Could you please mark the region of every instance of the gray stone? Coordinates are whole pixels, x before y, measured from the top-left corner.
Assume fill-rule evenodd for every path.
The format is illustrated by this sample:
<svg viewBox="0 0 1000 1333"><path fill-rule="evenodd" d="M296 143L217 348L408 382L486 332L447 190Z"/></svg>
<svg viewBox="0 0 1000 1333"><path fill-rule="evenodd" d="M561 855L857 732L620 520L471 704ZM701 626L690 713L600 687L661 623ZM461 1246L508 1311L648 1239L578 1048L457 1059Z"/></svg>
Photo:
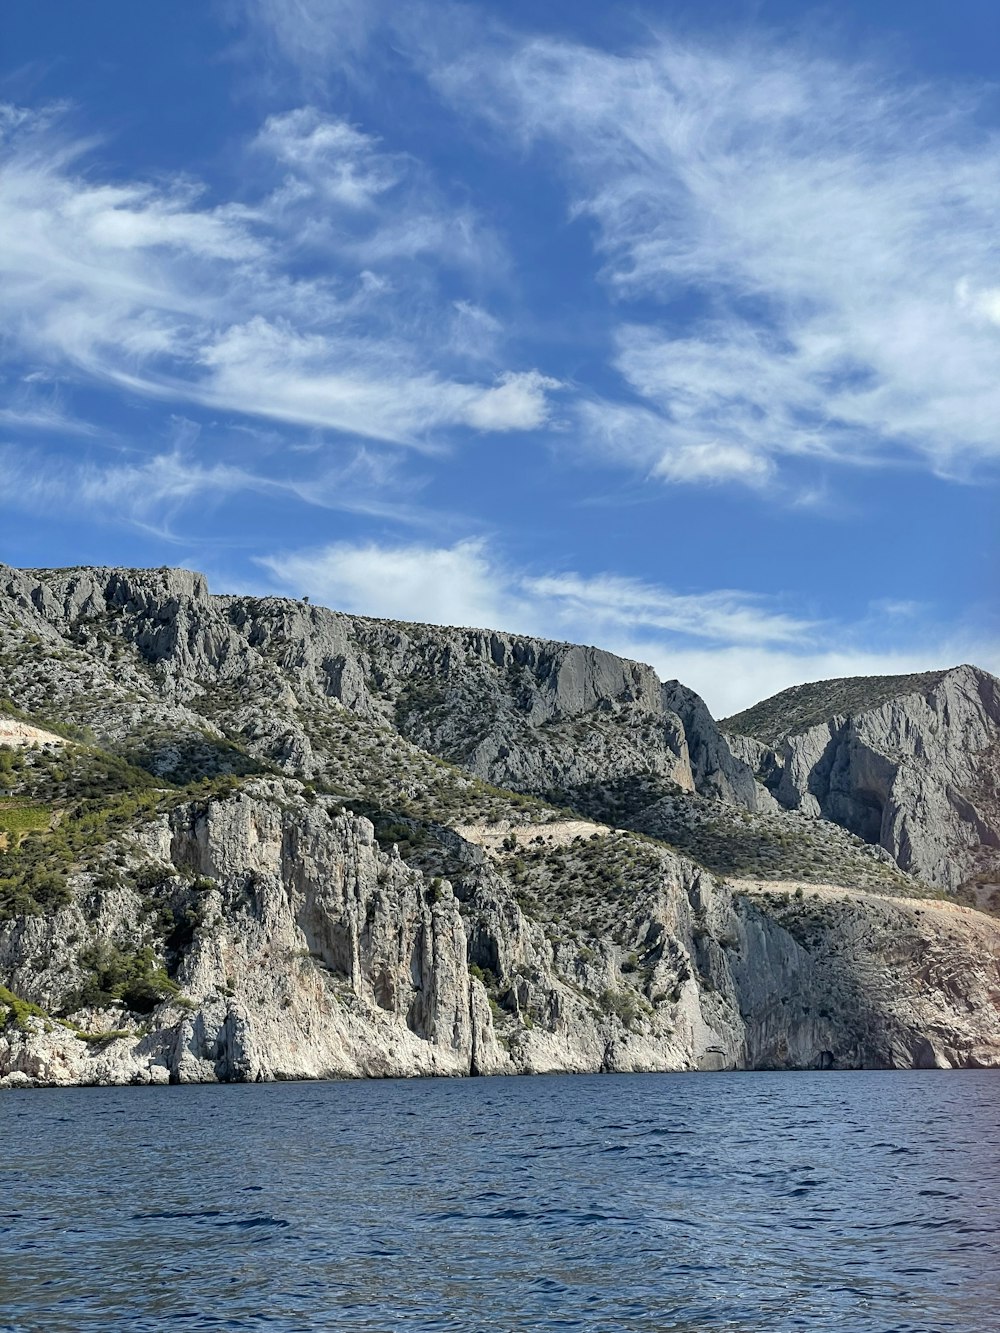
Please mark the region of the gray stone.
<svg viewBox="0 0 1000 1333"><path fill-rule="evenodd" d="M829 820L859 831L939 884L995 846L996 681L967 667L897 696L883 688L872 708L810 724L799 734L726 740L699 698L677 682L601 650L505 634L367 620L280 598L211 597L201 575L176 570L0 570L0 688L26 713L89 727L102 745L132 755L162 775L237 773L234 790L199 796L174 789L157 815L111 831L98 856L72 868L68 906L0 922L0 982L46 1014L0 1025L0 1086L198 1082L291 1078L744 1068L1000 1066L1000 923L956 905L900 896L917 888L893 869L884 893L796 883L781 866L775 883L727 881L666 845L526 802L520 793L557 794L583 808L612 789L630 792L620 821L664 838L691 822L734 843L763 829L778 844L825 815L831 865L853 866L850 839ZM147 944L167 962L158 906L196 924L169 958L178 990L146 1015L116 1007L76 1009L85 943ZM170 886L153 903L139 881L152 865ZM872 851L857 862L875 884L883 865ZM388 836L347 806L352 801L394 829Z"/></svg>
<svg viewBox="0 0 1000 1333"><path fill-rule="evenodd" d="M864 704L863 680L823 683L790 691L800 701L806 690L821 691L831 704L838 699L837 685L854 704L854 712L836 714L797 733L783 734L772 747L760 739L731 736L731 747L768 781L782 806L831 820L885 850L902 869L951 892L970 884L1000 881L1000 681L975 666L963 665L948 671L900 679L900 692L892 694L892 678L875 678L870 682L871 706ZM783 695L742 716L743 725L780 715ZM740 717L727 725L741 726Z"/></svg>

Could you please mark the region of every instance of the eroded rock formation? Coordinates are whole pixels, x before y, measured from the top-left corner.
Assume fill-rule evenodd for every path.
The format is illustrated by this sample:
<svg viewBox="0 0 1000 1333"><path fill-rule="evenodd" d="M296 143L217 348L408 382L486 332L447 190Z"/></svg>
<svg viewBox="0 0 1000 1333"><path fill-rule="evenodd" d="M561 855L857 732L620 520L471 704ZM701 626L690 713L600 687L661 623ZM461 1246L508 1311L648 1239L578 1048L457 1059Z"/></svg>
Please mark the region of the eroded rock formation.
<svg viewBox="0 0 1000 1333"><path fill-rule="evenodd" d="M0 1080L7 1085L612 1070L1000 1065L1000 925L988 916L934 898L890 859L946 887L988 862L996 843L997 681L972 667L848 694L850 709L824 716L845 692L818 686L787 710L796 731L774 732L775 709L733 721L729 742L694 693L603 651L484 631L373 622L278 598L211 597L202 576L179 570L0 571L0 685L9 732L29 741L0 752Z"/></svg>
<svg viewBox="0 0 1000 1333"><path fill-rule="evenodd" d="M782 806L832 821L888 852L901 868L951 892L966 885L1000 886L1000 681L983 670L966 665L920 676L822 682L785 692L728 721L733 749L760 774Z"/></svg>

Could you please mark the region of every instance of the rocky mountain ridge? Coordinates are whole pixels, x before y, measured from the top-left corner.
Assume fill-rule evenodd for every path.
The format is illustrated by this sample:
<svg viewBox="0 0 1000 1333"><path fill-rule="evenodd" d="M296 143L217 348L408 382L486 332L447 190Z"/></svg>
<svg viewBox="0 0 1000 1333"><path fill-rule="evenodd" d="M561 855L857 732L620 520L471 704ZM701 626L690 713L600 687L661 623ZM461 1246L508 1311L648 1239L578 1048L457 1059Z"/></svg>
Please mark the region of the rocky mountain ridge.
<svg viewBox="0 0 1000 1333"><path fill-rule="evenodd" d="M888 852L901 868L951 892L974 885L993 893L1000 884L1000 681L970 664L944 671L911 676L836 680L792 688L721 724L729 731L731 748L753 767L782 807L832 821Z"/></svg>
<svg viewBox="0 0 1000 1333"><path fill-rule="evenodd" d="M285 766L284 746L305 773L309 768L309 740L295 724L295 712L310 703L336 700L356 715L390 724L406 739L497 785L544 794L556 789L567 793L602 779L611 765L616 773L654 773L680 785L754 808L773 806L745 764L734 758L701 699L677 681L660 683L652 669L601 650L490 631L444 628L345 615L289 599L210 596L203 576L182 570L132 571L109 569L18 571L0 566L0 601L24 631L83 650L89 684L99 668L124 669L132 692L155 693L161 704L201 711L205 693L238 689L282 712L287 728L269 756ZM93 695L74 695L73 704L114 739L135 729L133 717L109 716ZM55 683L24 680L23 690L40 702ZM175 729L182 718L177 713L164 719ZM127 648L135 654L127 664L120 659ZM585 738L575 725L586 718Z"/></svg>
<svg viewBox="0 0 1000 1333"><path fill-rule="evenodd" d="M170 983L150 972L150 995L131 997L129 1013L92 994L71 1008L72 1024L54 1018L69 990L93 985L94 958L75 947L82 936L106 941L97 971L156 933L134 882L79 885L73 902L54 915L29 917L0 937L0 962L8 995L30 995L33 1014L15 1002L0 1041L0 1063L7 1084L242 1080L344 1076L797 1067L982 1067L1000 1063L1000 1022L995 1003L1000 927L980 914L939 903L847 895L837 903L800 889L763 896L756 886L725 885L669 853L650 852L656 876L615 903L615 932L583 932L579 904L557 932L531 899L488 865L451 882L428 878L377 845L370 822L309 799L284 780L252 781L244 790L204 803L182 804L129 840L130 869L160 873L157 899L193 904L196 919Z"/></svg>
<svg viewBox="0 0 1000 1333"><path fill-rule="evenodd" d="M26 744L0 746L0 1083L53 1083L743 1067L1000 1066L1000 924L931 897L884 852L825 819L782 808L759 741L727 740L694 693L612 653L511 635L368 620L281 598L211 597L201 575L175 570L0 570L0 715Z"/></svg>

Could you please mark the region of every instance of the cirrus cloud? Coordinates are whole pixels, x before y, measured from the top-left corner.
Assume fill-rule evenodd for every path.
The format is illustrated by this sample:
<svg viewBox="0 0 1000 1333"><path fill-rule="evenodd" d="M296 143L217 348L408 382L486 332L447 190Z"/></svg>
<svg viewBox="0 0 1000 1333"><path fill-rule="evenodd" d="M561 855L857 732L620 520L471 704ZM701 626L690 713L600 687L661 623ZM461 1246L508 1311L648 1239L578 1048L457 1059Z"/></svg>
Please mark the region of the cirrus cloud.
<svg viewBox="0 0 1000 1333"><path fill-rule="evenodd" d="M620 310L641 301L642 319L616 319L614 365L621 377L622 396L589 403L580 419L586 439L598 450L671 481L727 477L757 485L789 454L857 464L905 459L952 477L1000 461L1000 311L995 221L1000 203L1000 144L979 125L976 89L916 85L877 65L842 61L804 45L764 37L696 42L654 32L626 53L600 50L558 38L489 37L459 54L427 58L428 75L448 97L493 122L501 148L535 146L564 175L574 215L592 220L603 279ZM627 411L642 423L646 446L621 441L615 425Z"/></svg>
<svg viewBox="0 0 1000 1333"><path fill-rule="evenodd" d="M418 448L439 448L454 441L454 431L499 432L536 429L548 420L547 395L558 382L536 370L496 366L492 376L470 380L466 361L452 345L457 296L429 277L421 261L434 252L449 272L495 253L496 240L465 207L452 212L426 183L417 163L383 151L371 135L308 108L270 117L253 146L257 154L270 153L283 179L263 179L257 200L211 204L191 181L100 183L86 160L95 145L72 138L53 115L7 111L0 124L6 134L0 170L0 271L5 283L4 329L8 362L26 379L41 366L51 375L105 384L140 395ZM351 218L339 225L325 205L336 206ZM304 270L298 261L303 246L314 260Z"/></svg>
<svg viewBox="0 0 1000 1333"><path fill-rule="evenodd" d="M734 589L710 589L686 593L616 573L585 575L575 572L533 574L509 562L482 537L443 546L421 543L337 542L320 548L279 552L256 559L279 589L352 613L413 622L492 628L563 641L589 643L653 665L662 679L679 679L703 695L716 717L729 715L794 683L831 677L906 673L969 660L994 671L1000 668L1000 643L981 632L933 623L924 607L872 602L853 624L817 619L797 612L777 599Z"/></svg>

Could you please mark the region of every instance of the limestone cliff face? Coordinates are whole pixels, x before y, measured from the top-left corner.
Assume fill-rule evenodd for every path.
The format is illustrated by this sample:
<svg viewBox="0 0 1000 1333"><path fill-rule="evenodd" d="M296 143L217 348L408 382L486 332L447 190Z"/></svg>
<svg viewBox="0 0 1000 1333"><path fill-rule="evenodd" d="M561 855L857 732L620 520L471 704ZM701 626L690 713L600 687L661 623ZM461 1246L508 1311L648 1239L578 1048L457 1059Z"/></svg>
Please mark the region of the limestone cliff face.
<svg viewBox="0 0 1000 1333"><path fill-rule="evenodd" d="M887 862L889 854L945 887L991 869L999 825L997 681L971 668L846 692L851 707L831 712L843 689L799 692L784 730L752 725L728 743L696 694L602 650L483 631L398 624L336 614L292 600L210 596L202 576L178 570L0 571L0 693L3 705L0 823L0 1083L104 1083L563 1071L1000 1065L1000 925L963 907L905 898L919 887ZM783 883L748 881L748 844L761 867ZM869 840L863 856L834 820ZM794 879L840 874L834 889ZM566 819L566 803L598 820Z"/></svg>
<svg viewBox="0 0 1000 1333"><path fill-rule="evenodd" d="M105 892L81 876L71 906L49 918L30 917L0 929L0 968L9 989L46 1012L0 1027L0 1080L5 1084L188 1082L290 1078L735 1068L1000 1066L1000 926L963 908L848 895L833 901L719 883L686 861L661 851L657 878L632 904L617 940L603 936L584 949L572 931L558 932L527 915L496 865L470 857L470 872L455 883L428 878L377 847L371 824L286 781L257 781L225 799L179 806L117 852L156 860L173 884L174 902L196 904L197 924L174 966L178 996L167 998L147 1016L116 1009L69 1010L65 1020L92 1034L86 1041L49 1014L64 1010L80 978L80 940L101 939L127 946L147 937L141 894L124 887Z"/></svg>
<svg viewBox="0 0 1000 1333"><path fill-rule="evenodd" d="M732 748L761 774L784 807L824 817L888 851L901 867L949 891L971 882L1000 884L1000 681L972 665L948 671L899 679L895 693L893 678L875 678L866 697L864 681L826 682L790 691L727 723L728 727L758 728L757 737L732 738ZM845 699L852 708L818 720L802 703L819 694L828 708ZM782 713L797 706L807 724L802 730L775 735Z"/></svg>
<svg viewBox="0 0 1000 1333"><path fill-rule="evenodd" d="M144 1035L84 1042L55 1019L29 1018L24 1031L9 1023L0 1036L0 1076L46 1083L246 1080L302 1077L448 1075L566 1069L694 1067L714 1039L700 1016L696 985L676 1009L681 1024L659 1024L656 1033L632 1034L613 1013L603 1011L576 978L561 975L555 961L559 946L522 914L508 885L495 872L481 868L460 887L461 902L447 881L426 878L377 846L369 821L336 811L329 801L304 799L292 784L260 783L223 801L183 806L145 835L144 850L196 888L199 924L174 973L184 1001L165 1000ZM34 918L0 930L0 969L16 995L49 1011L60 1008L78 980L79 942L93 935L125 944L143 934L142 903L127 890L101 896L81 882L74 905L47 921ZM110 1011L69 1015L99 1033L137 1020ZM483 976L469 974L473 959L480 959L506 1009L493 1002L502 1031L501 1043ZM596 978L613 965L606 958L589 965Z"/></svg>
<svg viewBox="0 0 1000 1333"><path fill-rule="evenodd" d="M47 640L63 639L81 650L81 669L98 689L106 679L121 696L123 684L156 700L156 712L172 728L204 726L197 703L207 692L238 686L257 700L256 744L284 766L309 771L311 746L295 710L334 699L362 717L388 722L410 741L499 786L542 794L574 790L637 773L655 773L681 786L753 809L774 804L745 763L734 757L701 699L677 682L661 683L650 667L592 648L488 631L414 625L348 616L284 598L210 597L204 577L188 571L93 569L23 572L0 566L0 607ZM124 705L117 714L95 709L95 720L115 740L133 728L136 714Z"/></svg>
<svg viewBox="0 0 1000 1333"><path fill-rule="evenodd" d="M993 1068L1000 1064L1000 924L977 911L940 900L895 899L831 886L772 884L735 885L743 946L731 961L746 1028L746 1060L751 1067Z"/></svg>

